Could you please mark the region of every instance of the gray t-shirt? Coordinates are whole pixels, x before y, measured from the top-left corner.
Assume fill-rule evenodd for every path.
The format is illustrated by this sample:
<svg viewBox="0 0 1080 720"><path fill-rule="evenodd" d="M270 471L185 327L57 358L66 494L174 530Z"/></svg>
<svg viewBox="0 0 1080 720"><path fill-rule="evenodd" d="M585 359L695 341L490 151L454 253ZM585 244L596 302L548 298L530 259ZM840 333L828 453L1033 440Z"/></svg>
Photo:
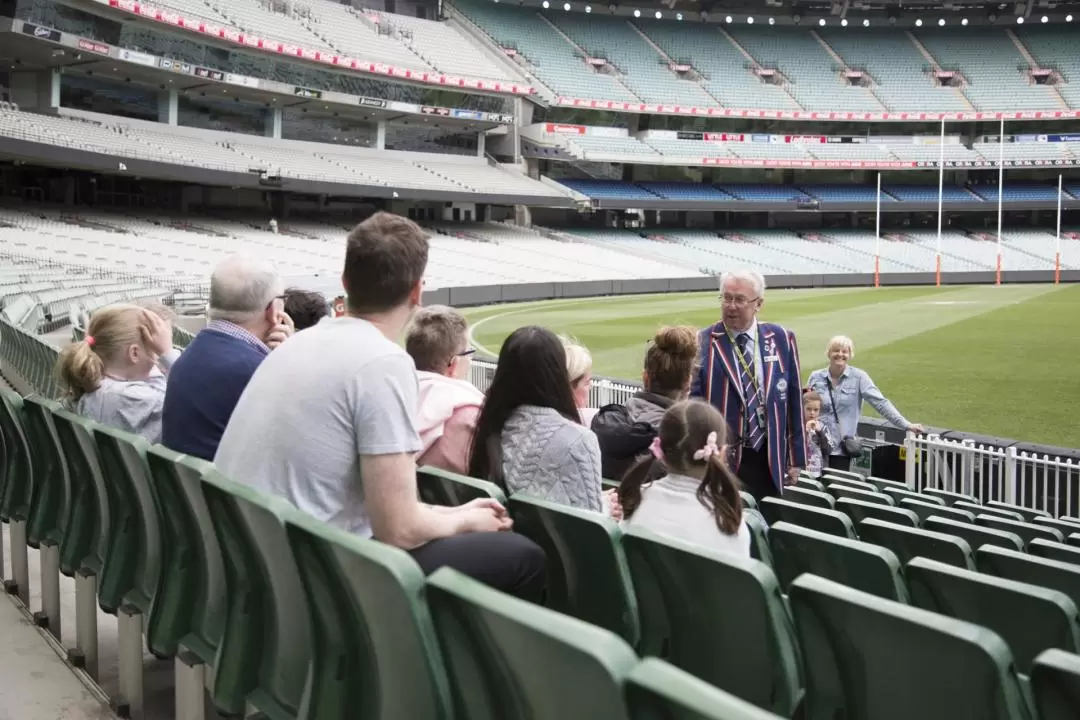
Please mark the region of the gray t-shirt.
<svg viewBox="0 0 1080 720"><path fill-rule="evenodd" d="M353 317L329 319L297 334L272 352L256 371L233 412L214 459L215 466L229 479L289 500L296 507L343 530L370 538L373 529L365 509L358 456L419 452L422 446L415 425L419 386L412 358L400 347L383 336L373 324Z"/></svg>

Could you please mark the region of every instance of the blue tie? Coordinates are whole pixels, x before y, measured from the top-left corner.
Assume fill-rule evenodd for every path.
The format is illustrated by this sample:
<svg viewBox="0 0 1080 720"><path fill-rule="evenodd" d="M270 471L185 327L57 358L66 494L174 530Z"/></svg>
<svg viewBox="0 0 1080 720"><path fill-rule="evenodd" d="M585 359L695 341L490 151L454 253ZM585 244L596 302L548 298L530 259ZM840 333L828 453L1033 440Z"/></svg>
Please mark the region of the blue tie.
<svg viewBox="0 0 1080 720"><path fill-rule="evenodd" d="M765 431L761 424L758 413L760 406L760 397L753 381L746 368L755 369L755 360L750 337L747 333L740 333L737 338L740 351L743 357L744 362L740 364L740 380L745 400L746 418L746 432L744 440L745 445L757 451L761 451L765 438Z"/></svg>

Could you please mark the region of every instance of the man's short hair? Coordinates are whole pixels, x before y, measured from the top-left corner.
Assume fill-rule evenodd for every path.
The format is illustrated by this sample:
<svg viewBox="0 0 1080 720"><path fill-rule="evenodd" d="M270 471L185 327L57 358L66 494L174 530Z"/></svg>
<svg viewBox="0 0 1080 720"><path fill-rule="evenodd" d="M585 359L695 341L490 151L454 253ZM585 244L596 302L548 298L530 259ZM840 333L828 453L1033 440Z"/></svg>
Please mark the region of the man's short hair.
<svg viewBox="0 0 1080 720"><path fill-rule="evenodd" d="M428 236L417 224L406 218L386 212L377 212L354 228L348 236L343 278L349 311L359 314L389 311L405 303L414 287L421 281L428 261Z"/></svg>
<svg viewBox="0 0 1080 720"><path fill-rule="evenodd" d="M209 316L210 320L223 320L242 324L260 315L282 290L282 280L274 267L267 261L250 256L234 255L219 263L212 273L210 287Z"/></svg>
<svg viewBox="0 0 1080 720"><path fill-rule="evenodd" d="M720 289L723 291L724 284L729 280L749 283L754 289L755 295L760 298L764 296L766 288L766 282L764 276L760 273L751 269L740 269L732 271L726 272L721 275L720 282Z"/></svg>
<svg viewBox="0 0 1080 720"><path fill-rule="evenodd" d="M284 311L292 319L296 332L314 326L323 318L331 314L329 304L325 296L318 292L303 290L299 288L287 288L285 292Z"/></svg>
<svg viewBox="0 0 1080 720"><path fill-rule="evenodd" d="M423 308L415 314L406 331L405 338L405 348L414 361L417 370L443 374L453 357L461 350L467 335L467 321L458 311L451 307L438 305Z"/></svg>

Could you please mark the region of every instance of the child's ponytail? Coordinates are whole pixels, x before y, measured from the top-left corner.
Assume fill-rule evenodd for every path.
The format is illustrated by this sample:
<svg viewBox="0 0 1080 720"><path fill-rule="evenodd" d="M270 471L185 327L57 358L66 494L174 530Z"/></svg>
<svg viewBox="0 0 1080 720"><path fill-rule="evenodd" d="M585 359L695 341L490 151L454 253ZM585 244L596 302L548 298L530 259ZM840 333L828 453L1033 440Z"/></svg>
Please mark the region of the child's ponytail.
<svg viewBox="0 0 1080 720"><path fill-rule="evenodd" d="M77 401L84 395L94 392L100 387L104 374L104 364L101 358L93 349L94 337L88 335L86 339L69 345L60 352L55 368L56 375L72 400Z"/></svg>
<svg viewBox="0 0 1080 720"><path fill-rule="evenodd" d="M697 491L697 499L713 512L718 529L724 533L732 536L738 532L742 519L743 504L739 488L739 481L724 463L720 453L716 453L709 459L705 474Z"/></svg>

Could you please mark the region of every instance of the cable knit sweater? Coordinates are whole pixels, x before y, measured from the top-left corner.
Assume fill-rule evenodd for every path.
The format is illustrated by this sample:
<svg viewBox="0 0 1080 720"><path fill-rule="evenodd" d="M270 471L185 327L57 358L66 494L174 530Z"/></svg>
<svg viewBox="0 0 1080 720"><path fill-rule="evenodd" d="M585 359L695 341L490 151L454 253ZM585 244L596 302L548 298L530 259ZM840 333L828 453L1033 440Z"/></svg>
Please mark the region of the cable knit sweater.
<svg viewBox="0 0 1080 720"><path fill-rule="evenodd" d="M501 439L504 478L510 494L520 493L549 501L598 512L602 512L601 457L598 441L594 433L586 427L569 421L552 408L525 405L514 411L503 428Z"/></svg>

